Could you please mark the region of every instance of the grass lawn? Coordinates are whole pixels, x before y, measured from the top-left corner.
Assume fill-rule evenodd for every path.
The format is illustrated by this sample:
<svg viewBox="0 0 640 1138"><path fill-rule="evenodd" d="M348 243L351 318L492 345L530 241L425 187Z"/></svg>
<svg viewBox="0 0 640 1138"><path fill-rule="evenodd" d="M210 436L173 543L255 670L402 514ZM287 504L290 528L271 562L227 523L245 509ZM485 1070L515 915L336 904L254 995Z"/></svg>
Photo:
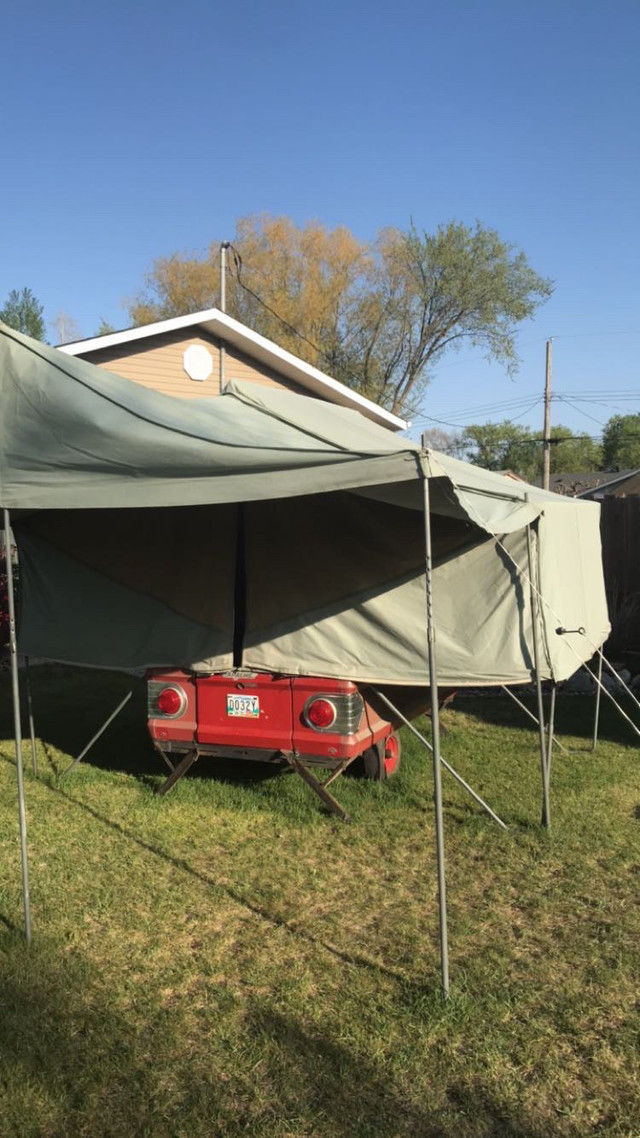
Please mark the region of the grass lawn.
<svg viewBox="0 0 640 1138"><path fill-rule="evenodd" d="M323 814L315 797L293 774L266 777L250 764L211 771L203 759L165 800L153 795L164 774L145 737L143 691L83 765L62 783L57 776L126 689L126 678L70 670L37 669L34 678L41 778L26 774L34 940L28 951L22 938L16 797L7 677L0 688L0 1134L21 1136L323 1136L471 1136L640 1135L639 1014L640 761L633 737L604 710L603 742L594 756L586 750L593 707L584 697L559 697L558 728L571 753L554 752L551 835L541 831L537 740L516 708L500 699L461 700L444 714L444 754L511 826L505 834L444 775L452 998L445 1004L439 994L433 822L429 760L405 732L402 774L386 787L340 779L336 792L354 819L347 825Z"/></svg>

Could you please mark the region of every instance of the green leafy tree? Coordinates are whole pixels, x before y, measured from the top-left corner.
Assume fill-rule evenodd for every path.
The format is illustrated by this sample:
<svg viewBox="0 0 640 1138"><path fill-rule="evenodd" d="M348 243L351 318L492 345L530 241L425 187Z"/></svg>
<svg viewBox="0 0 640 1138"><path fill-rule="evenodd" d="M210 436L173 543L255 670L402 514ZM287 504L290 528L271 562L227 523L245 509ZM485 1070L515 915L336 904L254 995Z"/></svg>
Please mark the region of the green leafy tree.
<svg viewBox="0 0 640 1138"><path fill-rule="evenodd" d="M115 326L110 323L103 318L101 318L100 323L96 332L94 336L98 337L110 334L115 332L116 330Z"/></svg>
<svg viewBox="0 0 640 1138"><path fill-rule="evenodd" d="M551 451L551 473L565 473L570 472L585 473L599 470L602 466L603 460L603 446L588 436L573 433L570 429L560 425L551 428L551 438L558 441L552 442ZM540 473L542 465L540 461Z"/></svg>
<svg viewBox="0 0 640 1138"><path fill-rule="evenodd" d="M0 320L14 329L37 340L43 341L45 337L45 324L43 307L38 301L31 289L26 287L21 290L14 289L9 292L4 308L0 312Z"/></svg>
<svg viewBox="0 0 640 1138"><path fill-rule="evenodd" d="M463 435L464 457L473 463L491 470L511 470L529 481L533 481L542 475L542 434L507 420L500 423L467 426ZM583 473L599 469L602 461L602 447L589 437L575 434L568 428L558 424L552 428L551 465L551 473L576 472Z"/></svg>
<svg viewBox="0 0 640 1138"><path fill-rule="evenodd" d="M264 215L239 220L229 259L230 273L227 301L230 314L394 412L408 414L416 410L425 386L445 354L467 342L514 372L519 364L514 342L518 323L530 317L552 292L552 283L535 273L523 253L501 239L496 230L452 221L431 234L416 228L383 230L372 244L361 243L345 226L330 230L317 221L299 227L290 218ZM154 262L143 290L129 305L133 323L140 324L215 306L219 297L219 243L213 242L203 257L175 254Z"/></svg>
<svg viewBox="0 0 640 1138"><path fill-rule="evenodd" d="M528 479L534 478L537 472L537 458L536 451L539 447L531 430L518 424L507 420L498 423L474 424L467 427L463 433L464 457L474 464L493 471L511 470Z"/></svg>
<svg viewBox="0 0 640 1138"><path fill-rule="evenodd" d="M603 433L603 462L605 469L624 469L640 467L640 413L629 415L616 415L609 419L605 426Z"/></svg>
<svg viewBox="0 0 640 1138"><path fill-rule="evenodd" d="M413 411L431 374L447 352L468 343L505 367L512 375L520 364L514 344L517 323L532 316L540 304L550 296L553 283L539 276L528 263L525 254L502 240L497 232L478 223L473 229L458 222L449 222L430 234L413 226L406 232L390 230L380 236L377 245L378 260L374 291L368 302L371 313L365 332L368 353L363 380L364 392L395 411Z"/></svg>

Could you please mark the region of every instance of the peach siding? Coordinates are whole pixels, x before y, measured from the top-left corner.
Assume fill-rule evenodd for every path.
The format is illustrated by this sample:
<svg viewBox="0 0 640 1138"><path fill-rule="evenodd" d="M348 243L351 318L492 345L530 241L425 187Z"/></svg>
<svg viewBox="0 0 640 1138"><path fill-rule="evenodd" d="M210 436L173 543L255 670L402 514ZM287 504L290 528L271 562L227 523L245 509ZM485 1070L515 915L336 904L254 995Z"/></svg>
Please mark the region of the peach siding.
<svg viewBox="0 0 640 1138"><path fill-rule="evenodd" d="M92 363L114 373L169 395L187 398L219 395L219 348L216 340L203 331L193 334L177 331L154 336L148 339L88 353L85 358ZM252 359L231 345L226 345L225 380L244 380L309 395L305 389L260 362ZM213 360L213 372L206 381L191 380L183 368L183 352L191 345L205 346L210 352Z"/></svg>

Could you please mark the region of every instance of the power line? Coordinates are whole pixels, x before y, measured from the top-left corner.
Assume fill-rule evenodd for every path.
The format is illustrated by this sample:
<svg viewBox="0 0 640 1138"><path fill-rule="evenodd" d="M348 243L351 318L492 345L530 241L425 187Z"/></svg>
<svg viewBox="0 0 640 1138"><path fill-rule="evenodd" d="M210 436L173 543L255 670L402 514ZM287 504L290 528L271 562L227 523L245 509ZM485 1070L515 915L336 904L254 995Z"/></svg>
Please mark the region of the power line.
<svg viewBox="0 0 640 1138"><path fill-rule="evenodd" d="M531 398L531 394L518 399L491 404L478 405L456 411L449 412L446 418L438 418L434 416L425 415L417 416L414 420L415 425L428 421L460 429L470 425L476 425L474 420L463 422L468 416L494 415L518 409ZM557 392L550 397L553 401L564 403L602 426L606 424L575 405L580 402L595 403L614 408L616 407L608 401L583 398L573 393ZM507 415L507 421L515 421L522 417L540 403L542 397L538 396L517 415ZM640 394L634 398L640 399Z"/></svg>
<svg viewBox="0 0 640 1138"><path fill-rule="evenodd" d="M233 244L229 242L229 246L233 254L236 271L236 278L241 287L286 327L315 350L321 358L326 358L326 352L322 349L283 317L252 289L243 281L241 276L243 263L241 255Z"/></svg>
<svg viewBox="0 0 640 1138"><path fill-rule="evenodd" d="M532 404L523 411L520 415L512 416L509 419L510 422L515 422L541 403L543 401L543 397L538 397Z"/></svg>
<svg viewBox="0 0 640 1138"><path fill-rule="evenodd" d="M243 260L241 254L230 241L228 246L232 253L236 274L236 279L241 288L285 327L314 350L320 359L326 361L329 367L334 367L337 361L329 355L326 350L309 338L279 313L242 279ZM521 406L528 396L450 413L454 419L471 414L494 414L507 411ZM621 330L616 332L603 332L567 334L552 337L558 339L623 335L639 335L640 330ZM414 426L427 421L459 429L469 424L454 422L425 415L414 418ZM342 364L340 369L345 376L353 380L358 388L361 384L363 378ZM533 403L516 416L509 417L508 421L516 421L525 415L541 402L541 398L536 398ZM518 350L544 342L549 342L547 337L516 344ZM610 393L615 397L623 397L640 398L638 394L630 392ZM457 365L452 363L438 366L438 371ZM590 396L579 396L576 392L573 398L578 397L580 401L587 401ZM484 356L464 361L470 363L488 358ZM562 394L550 395L551 399L559 398L562 402ZM582 412L588 417L599 423L594 417ZM571 406L570 400L563 400Z"/></svg>
<svg viewBox="0 0 640 1138"><path fill-rule="evenodd" d="M585 411L574 402L563 396L559 401L566 404L600 426L604 427L605 425L602 421L596 418Z"/></svg>
<svg viewBox="0 0 640 1138"><path fill-rule="evenodd" d="M592 332L587 332L571 334L566 334L554 335L552 339L577 339L597 337L608 337L622 335L640 335L640 330L635 329L631 330L619 330Z"/></svg>
<svg viewBox="0 0 640 1138"><path fill-rule="evenodd" d="M271 314L295 335L310 346L318 355L319 360L327 361L325 366L331 368L335 367L337 361L329 355L326 351L304 334L288 321L242 280L242 269L243 263L241 255L233 244L228 243L233 255L236 272L236 279L243 290L251 296ZM354 382L355 390L359 390L362 384L362 376L340 364L341 374Z"/></svg>
<svg viewBox="0 0 640 1138"><path fill-rule="evenodd" d="M528 404L532 399L536 399L540 398L533 393L532 393L517 399L504 401L488 404L477 405L462 409L442 413L448 418L457 418L470 415L498 413L512 409L518 409L524 404Z"/></svg>

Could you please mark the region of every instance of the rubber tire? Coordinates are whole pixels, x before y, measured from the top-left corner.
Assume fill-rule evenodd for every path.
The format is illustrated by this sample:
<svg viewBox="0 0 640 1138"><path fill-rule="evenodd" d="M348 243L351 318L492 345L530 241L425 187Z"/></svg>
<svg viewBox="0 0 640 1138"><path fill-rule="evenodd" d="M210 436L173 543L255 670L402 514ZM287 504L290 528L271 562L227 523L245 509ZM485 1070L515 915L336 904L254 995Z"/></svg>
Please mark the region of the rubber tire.
<svg viewBox="0 0 640 1138"><path fill-rule="evenodd" d="M399 738L395 733L391 733L388 737L380 741L363 753L362 758L365 778L375 781L385 781L396 774L400 766L401 756L401 743ZM397 755L394 769L390 773L385 764L385 754L389 740L393 740L393 744L397 751Z"/></svg>

